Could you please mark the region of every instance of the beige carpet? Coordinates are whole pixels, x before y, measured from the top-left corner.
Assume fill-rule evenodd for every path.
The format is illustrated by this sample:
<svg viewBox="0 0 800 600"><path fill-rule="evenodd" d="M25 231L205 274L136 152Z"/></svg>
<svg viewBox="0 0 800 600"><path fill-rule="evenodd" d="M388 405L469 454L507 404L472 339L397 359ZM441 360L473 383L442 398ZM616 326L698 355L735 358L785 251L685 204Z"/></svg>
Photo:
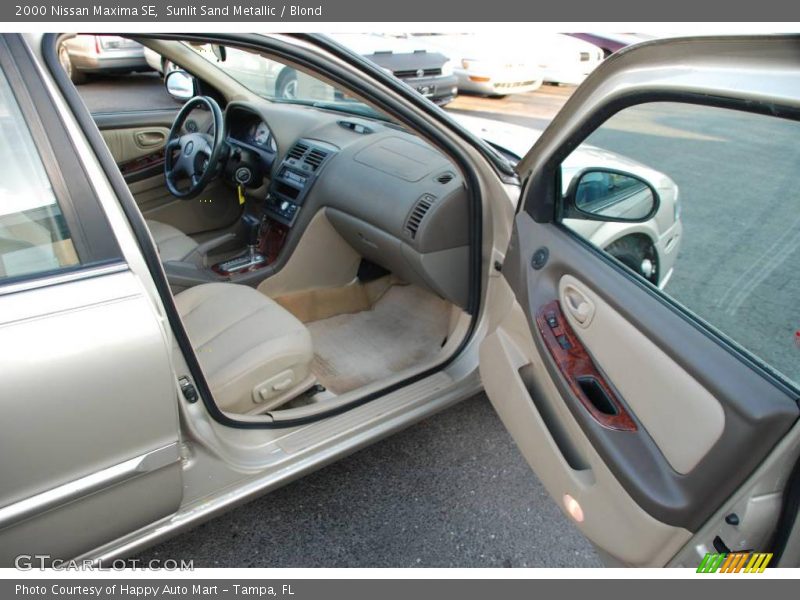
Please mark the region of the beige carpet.
<svg viewBox="0 0 800 600"><path fill-rule="evenodd" d="M371 309L353 314L344 314L308 323L316 353L311 369L322 385L335 394L340 394L382 379L421 363L432 360L439 351L447 333L449 317L449 303L413 285L395 285L390 288Z"/></svg>

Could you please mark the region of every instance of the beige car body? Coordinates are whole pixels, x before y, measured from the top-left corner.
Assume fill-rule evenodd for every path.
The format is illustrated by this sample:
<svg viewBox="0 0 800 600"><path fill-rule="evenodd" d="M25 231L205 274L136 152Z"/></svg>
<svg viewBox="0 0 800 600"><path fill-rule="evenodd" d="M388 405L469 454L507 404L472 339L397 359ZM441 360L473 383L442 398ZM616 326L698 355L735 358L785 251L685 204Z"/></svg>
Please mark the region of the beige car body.
<svg viewBox="0 0 800 600"><path fill-rule="evenodd" d="M736 547L763 547L780 515L782 490L800 449L800 431L796 425L704 523L693 531L655 519L629 494L560 401L560 395L530 332L525 312L497 265L505 265L513 228L528 226L528 215L514 212L520 185L500 176L481 149L436 109L400 94L311 42L285 36L263 37L301 49L322 69L344 68L361 81L369 93L416 123L423 134L433 128L469 162L482 203L481 305L472 336L441 368L333 417L284 428L231 427L216 420L202 402L186 402L177 381L191 371L169 322L167 306L113 186L88 138L45 66L41 35L25 34L24 39L33 56L125 258L123 263L76 275L59 275L3 290L0 299L4 386L18 392L4 399L5 416L2 443L4 459L0 497L0 564L9 565L22 553L105 562L131 554L311 472L433 414L484 389L539 478L564 511L566 495L581 502L586 515L575 526L594 543L608 563L642 566L696 565L719 534ZM672 382L688 414L696 416L684 438L677 440L674 421L650 417L662 448L678 468L690 471L719 436L718 399L697 385L691 374L648 341L624 318L614 330L619 315L582 282L565 279L559 284L562 295L578 290L594 301L602 328L589 331L586 343L603 348L603 333L624 331L632 348L653 357L637 375ZM556 129L548 129L519 168L533 169L546 151L593 109L586 95L612 96L610 88L629 75L619 57L600 67L566 108ZM255 96L200 57L176 44L142 39L144 43L210 82L231 100L246 100ZM566 465L539 400L550 404L586 463L580 469ZM665 44L657 48L665 60L691 60L691 54L719 56L712 45L698 43L684 51ZM644 416L652 405L634 380L627 388ZM780 564L798 564L798 535L794 535ZM613 347L604 348L604 367L617 373L620 363ZM33 438L40 451L13 458L14 450ZM725 524L724 516L734 510L744 517L738 530ZM365 395L404 381L401 377L360 390ZM631 64L655 60L646 50L631 54ZM522 372L534 376L536 403L532 402ZM119 370L117 358L124 353L129 369ZM781 100L796 105L799 98L786 94ZM784 58L795 58L778 42ZM655 391L659 401L670 390ZM264 417L242 417L250 424Z"/></svg>

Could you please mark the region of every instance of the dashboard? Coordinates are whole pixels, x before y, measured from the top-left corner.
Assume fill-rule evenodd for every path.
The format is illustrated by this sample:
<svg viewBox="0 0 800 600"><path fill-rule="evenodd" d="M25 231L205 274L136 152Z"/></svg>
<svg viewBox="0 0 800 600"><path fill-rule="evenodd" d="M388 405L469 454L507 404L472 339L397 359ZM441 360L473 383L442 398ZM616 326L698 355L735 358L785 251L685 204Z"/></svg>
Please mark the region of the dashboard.
<svg viewBox="0 0 800 600"><path fill-rule="evenodd" d="M268 218L285 229L285 242L275 266L279 268L293 250L314 215L323 210L332 226L362 257L389 270L401 278L431 290L463 308L468 300L469 200L464 179L454 164L440 151L422 139L393 124L307 106L233 101L226 108L227 139L231 150L224 174L232 184L246 188L250 196L259 199Z"/></svg>

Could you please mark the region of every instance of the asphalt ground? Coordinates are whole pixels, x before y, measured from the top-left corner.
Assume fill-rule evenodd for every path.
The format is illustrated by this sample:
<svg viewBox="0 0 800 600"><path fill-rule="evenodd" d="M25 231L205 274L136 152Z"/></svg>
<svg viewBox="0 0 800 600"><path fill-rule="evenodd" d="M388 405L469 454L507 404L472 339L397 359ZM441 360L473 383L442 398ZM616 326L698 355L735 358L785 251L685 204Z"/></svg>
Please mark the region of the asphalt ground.
<svg viewBox="0 0 800 600"><path fill-rule="evenodd" d="M199 567L602 567L593 549L556 506L524 461L484 395L478 395L387 439L140 554L142 560L191 559Z"/></svg>
<svg viewBox="0 0 800 600"><path fill-rule="evenodd" d="M553 503L527 467L484 397L479 395L400 434L146 552L139 558L194 558L196 566L594 566L599 559ZM701 111L674 105L655 105L624 114L592 136L591 143L630 157L672 176L681 190L684 231L682 251L666 292L794 380L800 380L800 352L794 342L794 332L800 328L800 272L793 267L800 259L800 230L794 181L800 154L796 141L799 128L785 121ZM575 88L544 86L537 92L497 99L461 95L447 109L540 129L546 126ZM91 111L175 107L155 73L100 79L79 87Z"/></svg>

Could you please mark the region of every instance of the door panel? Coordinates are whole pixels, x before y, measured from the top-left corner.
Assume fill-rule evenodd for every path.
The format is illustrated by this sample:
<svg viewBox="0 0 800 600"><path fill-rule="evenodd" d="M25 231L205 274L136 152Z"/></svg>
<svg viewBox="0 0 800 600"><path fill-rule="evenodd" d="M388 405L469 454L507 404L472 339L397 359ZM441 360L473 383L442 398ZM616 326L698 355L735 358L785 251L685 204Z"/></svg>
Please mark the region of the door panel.
<svg viewBox="0 0 800 600"><path fill-rule="evenodd" d="M218 180L211 183L199 198L191 200L180 200L171 195L167 188L164 173L164 158L163 151L170 128L177 111L159 110L98 114L93 116L145 219L157 221L171 225L190 235L221 229L234 224L240 216L241 210L237 200L236 191Z"/></svg>
<svg viewBox="0 0 800 600"><path fill-rule="evenodd" d="M582 429L561 397L561 389L552 381L548 365L541 358L527 318L506 281L500 277L490 302L511 306L506 316L495 331L482 342L480 349L480 370L486 392L498 414L531 467L558 505L569 515L578 529L600 548L613 552L616 559L631 565L642 566L663 564L690 539L691 533L684 528L668 525L648 514L621 484ZM567 510L568 497L577 501L582 511L581 521L576 520Z"/></svg>
<svg viewBox="0 0 800 600"><path fill-rule="evenodd" d="M503 271L526 315L536 315L539 308L559 298L561 283L565 276L573 277L592 290L596 307L602 301L610 313L638 332L637 342L659 350L657 355L633 354L620 382L605 374L639 427L633 432L616 432L597 423L569 389L546 348L533 318L527 317L539 353L545 360L550 378L560 386L562 398L585 433L636 500L657 519L692 530L697 528L730 493L738 486L788 430L799 414L794 398L751 369L685 317L639 285L633 284L629 275L607 262L570 232L556 225L536 223L528 214L520 213L515 220L515 229ZM675 471L636 410L645 405L644 414L658 414L664 401L671 410L693 405L687 418L677 418L656 428L661 441L673 439L679 445L698 426L686 423L694 415L714 412L713 403L718 403L724 414L724 430L691 470L684 475ZM609 339L594 342L591 355L601 368L626 340L613 330ZM679 384L692 386L683 392L699 392L698 398L676 399L669 397L677 384L668 377L677 367L684 373ZM525 257L531 257L541 246L549 248L550 260L538 271ZM646 377L659 370L660 390L649 384ZM709 439L700 432L695 434L704 442L697 447L708 446ZM694 384L685 384L688 376L694 380ZM633 385L626 380L642 382Z"/></svg>
<svg viewBox="0 0 800 600"><path fill-rule="evenodd" d="M791 210L794 145L790 127L774 124L779 118L794 123L798 114L797 38L772 36L654 42L637 46L606 62L579 88L517 168L527 183L499 277L489 278L491 311L506 309L507 316L481 345L481 373L489 397L531 466L560 506L605 555L627 564L662 566L671 561L696 567L706 552L741 550L771 551L767 545L781 516L783 493L797 457L798 391L781 375L662 291L678 255L671 240L680 235L682 217L693 216L684 229L697 269L692 280L706 314L717 315L704 290L720 268L720 247L746 250L725 255L729 271L749 262L735 259L755 251L771 268L747 271L722 283L743 296L768 274L777 275L751 298L764 313L743 312L727 331L754 331L760 356L787 358L768 342L780 316L780 335L788 333L780 301L793 289L775 268L795 246L777 255L778 241L764 252L747 244L769 232L761 222L795 220ZM659 198L647 223L631 219L628 238L599 240L565 226L579 202L573 177L609 166L618 174L646 182ZM789 193L775 196L778 210L755 210L752 199L776 181ZM764 115L766 123L729 113L731 109ZM629 107L647 105L638 120L621 114ZM747 225L747 241L724 233ZM709 224L722 228L714 243L707 234ZM711 113L688 110L691 105L711 105ZM728 304L725 324L741 304ZM671 113L651 103L680 105ZM612 199L616 180L601 190ZM654 237L633 228L652 225ZM750 139L765 145L755 154ZM726 118L714 110L730 110Z"/></svg>
<svg viewBox="0 0 800 600"><path fill-rule="evenodd" d="M580 504L584 521L576 524L599 548L629 565L662 565L715 511L717 507L741 485L794 423L799 413L794 398L743 363L670 306L641 287L565 229L555 225L536 223L527 213L517 215L512 239L498 284L500 298L489 302L510 305L510 316L481 344L481 375L489 398L535 472L564 511L567 493ZM587 409L586 400L569 382L547 344L536 317L556 302L563 306L575 301L566 298L569 289L579 289L593 304L593 315L584 328L567 309L565 318L572 335L583 345L601 377L635 425L635 429L612 428ZM535 269L530 258L543 246L550 256L543 268ZM669 459L686 472L679 473Z"/></svg>
<svg viewBox="0 0 800 600"><path fill-rule="evenodd" d="M163 162L163 151L169 131L167 127L151 126L142 128L136 127L132 128L108 129L101 132L104 140L116 162L122 169L124 175L126 170L123 166L131 162L151 154L157 154L161 151Z"/></svg>

